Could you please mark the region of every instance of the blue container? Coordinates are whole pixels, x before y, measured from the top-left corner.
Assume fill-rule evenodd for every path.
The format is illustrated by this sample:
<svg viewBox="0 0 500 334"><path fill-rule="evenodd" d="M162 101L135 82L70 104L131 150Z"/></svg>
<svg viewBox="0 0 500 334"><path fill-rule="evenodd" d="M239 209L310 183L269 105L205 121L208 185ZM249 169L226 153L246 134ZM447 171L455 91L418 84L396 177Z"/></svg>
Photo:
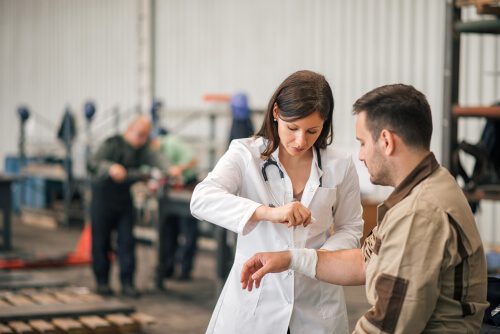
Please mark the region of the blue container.
<svg viewBox="0 0 500 334"><path fill-rule="evenodd" d="M19 213L22 206L25 206L33 208L44 208L48 207L48 196L47 181L45 179L37 177L27 177L22 180L14 182L12 188L12 197L13 195L12 208L13 212ZM10 155L5 158L5 169L6 173L14 175L19 175L22 168L21 159L16 155ZM27 163L32 162L39 162L41 159L31 158L27 158Z"/></svg>
<svg viewBox="0 0 500 334"><path fill-rule="evenodd" d="M9 174L15 175L19 175L21 169L21 165L20 160L18 156L12 156L8 155L5 159L4 168L5 172ZM21 181L17 181L12 184L12 208L13 212L18 213L20 212L21 202L21 189L23 182Z"/></svg>
<svg viewBox="0 0 500 334"><path fill-rule="evenodd" d="M32 177L28 177L25 181L24 202L24 206L32 208L42 209L47 207L46 188L46 180L42 178Z"/></svg>

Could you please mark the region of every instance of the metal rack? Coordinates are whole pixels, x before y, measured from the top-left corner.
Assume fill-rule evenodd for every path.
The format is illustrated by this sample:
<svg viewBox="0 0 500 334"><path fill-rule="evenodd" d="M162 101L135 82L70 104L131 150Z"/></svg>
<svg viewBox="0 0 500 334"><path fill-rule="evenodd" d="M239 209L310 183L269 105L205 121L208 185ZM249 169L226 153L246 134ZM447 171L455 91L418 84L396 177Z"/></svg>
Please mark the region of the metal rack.
<svg viewBox="0 0 500 334"><path fill-rule="evenodd" d="M500 1L496 0L448 0L446 6L446 23L444 76L443 135L442 147L443 157L443 165L449 169L453 175L457 177L457 166L453 163L452 154L458 149L458 118L464 117L500 118L500 107L482 106L459 106L459 82L461 34L467 33L500 35ZM466 193L470 201L477 201L483 199L500 200L500 185L496 186L479 187L472 193ZM474 21L462 21L462 7L475 5L479 15L487 14L496 15L492 18Z"/></svg>

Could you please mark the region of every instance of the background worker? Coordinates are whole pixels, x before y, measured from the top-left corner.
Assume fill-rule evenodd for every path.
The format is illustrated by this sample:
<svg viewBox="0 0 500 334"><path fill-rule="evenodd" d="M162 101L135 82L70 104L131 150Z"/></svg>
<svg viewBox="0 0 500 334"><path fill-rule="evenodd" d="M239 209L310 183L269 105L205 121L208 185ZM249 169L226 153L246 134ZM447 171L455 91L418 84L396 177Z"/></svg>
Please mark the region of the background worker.
<svg viewBox="0 0 500 334"><path fill-rule="evenodd" d="M195 255L197 248L197 239L198 235L197 220L192 217L183 217L173 214L160 218L165 227L164 254L161 255L165 262L165 277L171 277L175 274L176 265L180 265L180 280L190 280ZM157 145L164 156L168 165L168 176L170 185L176 187L181 187L185 189L193 189L197 183L197 161L191 148L178 137L169 133L164 129L163 135L159 137Z"/></svg>
<svg viewBox="0 0 500 334"><path fill-rule="evenodd" d="M360 144L359 159L365 163L372 183L395 187L394 191L378 208L377 225L361 248L334 252L297 249L287 252L257 254L246 262L241 273L242 287L252 291L254 282L258 287L274 276L263 278L266 274L284 271L291 268L312 278L339 285L366 285L367 298L372 307L357 323L353 333L479 333L484 311L487 306L486 297L487 275L483 247L472 212L462 191L451 174L438 164L430 148L432 121L430 107L424 95L411 86L397 84L376 88L356 101L353 112L356 116L356 136Z"/></svg>
<svg viewBox="0 0 500 334"><path fill-rule="evenodd" d="M358 247L363 227L358 177L350 155L332 145L333 114L334 104L332 90L323 75L309 71L298 71L286 78L275 91L269 102L262 126L255 137L233 140L228 150L218 162L212 172L196 187L191 200L191 211L195 217L221 226L238 234L235 260L208 326L207 333L309 333L348 333L348 328L346 307L342 288L316 281L301 274L294 275L291 271L284 275L276 275L268 280L258 294L249 294L241 289L239 274L245 260L257 251L282 250L295 247L336 250Z"/></svg>
<svg viewBox="0 0 500 334"><path fill-rule="evenodd" d="M151 150L148 143L151 129L151 122L145 117L139 116L130 123L123 135L112 136L103 142L89 161L88 168L92 175L92 198L91 202L93 270L97 284L97 293L104 295L110 295L114 292L109 286L111 239L113 230L117 232L117 255L120 268L120 280L123 295L137 298L139 294L134 285L135 255L133 228L135 217L133 204L130 191L131 186L134 182L146 180L152 167L164 168L165 164L157 154Z"/></svg>

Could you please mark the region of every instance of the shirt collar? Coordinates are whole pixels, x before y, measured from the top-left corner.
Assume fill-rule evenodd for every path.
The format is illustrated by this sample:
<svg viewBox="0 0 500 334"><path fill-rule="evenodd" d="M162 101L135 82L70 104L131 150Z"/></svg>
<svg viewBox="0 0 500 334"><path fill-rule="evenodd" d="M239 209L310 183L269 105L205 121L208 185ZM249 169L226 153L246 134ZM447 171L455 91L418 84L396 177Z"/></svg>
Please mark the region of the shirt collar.
<svg viewBox="0 0 500 334"><path fill-rule="evenodd" d="M385 213L408 196L411 191L421 182L433 173L439 166L439 165L434 155L431 151L410 173L394 190L385 201L378 206L377 221L380 223L385 215Z"/></svg>

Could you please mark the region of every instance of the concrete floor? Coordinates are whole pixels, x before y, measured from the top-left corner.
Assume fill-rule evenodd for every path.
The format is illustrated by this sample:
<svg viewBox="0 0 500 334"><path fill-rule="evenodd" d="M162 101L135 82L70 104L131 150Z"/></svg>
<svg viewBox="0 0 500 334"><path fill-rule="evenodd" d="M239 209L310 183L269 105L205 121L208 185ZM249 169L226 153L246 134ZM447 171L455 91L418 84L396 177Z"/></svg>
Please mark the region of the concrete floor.
<svg viewBox="0 0 500 334"><path fill-rule="evenodd" d="M142 297L137 300L119 297L122 301L132 304L140 311L156 317L157 323L148 328L147 333L153 334L176 333L182 334L195 333L204 333L216 301L215 254L211 247L202 247L196 259L192 280L187 282L181 282L174 279L165 280L166 291L158 291L154 289L154 277L156 256L152 247L145 245L139 245L137 249L138 265L136 280L137 286L143 293ZM50 255L57 255L73 249L78 239L80 231L74 228L59 228L55 230L42 229L38 227L23 225L19 220L15 220L13 241L14 249ZM47 275L66 279L71 285L84 286L95 288L92 272L89 266L54 269L36 270L41 275ZM350 327L352 331L357 319L369 308L364 293L364 287L345 287ZM115 290L119 289L116 266L113 266L112 286ZM212 241L206 241L202 244L208 244Z"/></svg>

